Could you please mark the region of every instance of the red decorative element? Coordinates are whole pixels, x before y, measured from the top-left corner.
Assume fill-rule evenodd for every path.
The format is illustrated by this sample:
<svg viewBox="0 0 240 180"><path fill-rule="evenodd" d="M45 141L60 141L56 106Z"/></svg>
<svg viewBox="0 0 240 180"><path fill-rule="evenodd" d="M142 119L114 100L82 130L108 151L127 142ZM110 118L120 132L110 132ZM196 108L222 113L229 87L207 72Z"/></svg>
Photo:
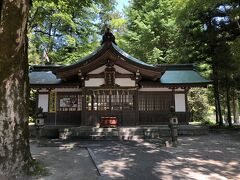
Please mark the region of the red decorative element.
<svg viewBox="0 0 240 180"><path fill-rule="evenodd" d="M118 121L117 117L101 117L100 123L100 127L117 127L118 125Z"/></svg>

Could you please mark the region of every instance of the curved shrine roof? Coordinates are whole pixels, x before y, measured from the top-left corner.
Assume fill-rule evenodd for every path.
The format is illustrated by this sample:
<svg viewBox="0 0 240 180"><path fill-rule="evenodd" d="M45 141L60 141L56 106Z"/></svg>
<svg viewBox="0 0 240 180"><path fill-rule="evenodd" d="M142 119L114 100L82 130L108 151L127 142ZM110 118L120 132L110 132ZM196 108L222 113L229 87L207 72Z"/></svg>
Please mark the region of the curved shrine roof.
<svg viewBox="0 0 240 180"><path fill-rule="evenodd" d="M154 65L148 64L136 58L135 58L124 51L112 42L107 42L109 43L105 43L92 53L89 55L81 59L75 63L70 65L65 66L62 68L58 69L55 71L54 71L57 75L60 73L75 69L76 68L84 68L85 65L89 64L94 61L102 55L108 51L108 52L112 52L117 58L121 58L128 63L129 63L135 66L143 68L148 69L155 71L158 71L156 67Z"/></svg>
<svg viewBox="0 0 240 180"><path fill-rule="evenodd" d="M173 70L173 65L171 65L170 69L166 70L159 80L155 81L146 80L144 79L139 82L141 85L146 86L197 86L201 86L206 85L210 83L212 83L213 82L202 77L199 73L192 69L186 69L180 70L180 66L174 65L177 70ZM66 82L56 77L56 76L52 71L48 69L47 71L40 70L30 71L29 73L30 85L33 86L43 86L47 85L52 86L57 86L66 85ZM168 65L164 65L164 67L169 68ZM45 68L42 65L40 69L41 69ZM188 65L189 67L192 65Z"/></svg>
<svg viewBox="0 0 240 180"><path fill-rule="evenodd" d="M45 85L52 85L61 84L62 80L57 78L55 74L52 73L52 71L36 71L38 72L31 71L33 72L29 72L29 83L32 85L40 85L38 84Z"/></svg>
<svg viewBox="0 0 240 180"><path fill-rule="evenodd" d="M142 78L139 83L153 84L157 84L161 86L167 86L176 85L180 86L185 85L191 86L204 85L211 83L211 81L207 80L200 76L200 74L194 70L194 66L191 64L175 64L171 65L161 64L156 65L148 64L130 55L117 46L113 35L110 36L111 33L109 31L105 33L105 38L103 38L102 45L91 54L81 59L75 63L70 65L62 66L49 65L43 66L40 65L31 67L29 75L30 81L30 85L34 86L35 85L41 86L42 85L65 85L71 82L75 84L80 82L78 75L79 72L83 73L87 73L111 61L115 64L120 66L133 73L139 72L141 74Z"/></svg>
<svg viewBox="0 0 240 180"><path fill-rule="evenodd" d="M167 70L162 76L160 80L161 85L162 84L169 85L186 84L207 84L211 83L211 81L207 80L201 76L200 75L200 74L193 70Z"/></svg>

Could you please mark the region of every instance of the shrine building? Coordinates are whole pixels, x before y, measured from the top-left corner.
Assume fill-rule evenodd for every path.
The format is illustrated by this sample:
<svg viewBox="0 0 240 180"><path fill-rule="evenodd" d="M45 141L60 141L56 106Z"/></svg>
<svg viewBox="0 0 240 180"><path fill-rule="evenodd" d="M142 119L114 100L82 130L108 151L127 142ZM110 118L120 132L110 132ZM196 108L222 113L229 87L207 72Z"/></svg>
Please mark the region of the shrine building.
<svg viewBox="0 0 240 180"><path fill-rule="evenodd" d="M146 63L129 55L116 45L114 36L108 32L103 37L103 41L101 46L91 54L71 65L32 65L29 73L30 87L37 90L37 107L41 107L45 116L45 125L58 126L62 125L69 126L98 126L102 117L114 117L117 121L117 126L162 125L169 123L170 106L174 106L176 115L178 119L179 124L188 124L190 115L188 107L187 93L191 87L206 87L210 82L199 75L192 64L156 65Z"/></svg>

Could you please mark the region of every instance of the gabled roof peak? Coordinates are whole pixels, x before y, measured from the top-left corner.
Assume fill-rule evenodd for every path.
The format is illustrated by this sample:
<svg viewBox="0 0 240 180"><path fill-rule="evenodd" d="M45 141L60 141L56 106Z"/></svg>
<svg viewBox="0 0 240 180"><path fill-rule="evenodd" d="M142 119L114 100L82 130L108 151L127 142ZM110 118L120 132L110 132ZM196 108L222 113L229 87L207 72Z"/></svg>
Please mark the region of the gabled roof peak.
<svg viewBox="0 0 240 180"><path fill-rule="evenodd" d="M103 36L102 35L102 40L101 45L106 44L104 43L110 42L115 43L113 44L117 45L115 41L115 35L114 37L113 33L110 32L110 28L107 28L107 29Z"/></svg>

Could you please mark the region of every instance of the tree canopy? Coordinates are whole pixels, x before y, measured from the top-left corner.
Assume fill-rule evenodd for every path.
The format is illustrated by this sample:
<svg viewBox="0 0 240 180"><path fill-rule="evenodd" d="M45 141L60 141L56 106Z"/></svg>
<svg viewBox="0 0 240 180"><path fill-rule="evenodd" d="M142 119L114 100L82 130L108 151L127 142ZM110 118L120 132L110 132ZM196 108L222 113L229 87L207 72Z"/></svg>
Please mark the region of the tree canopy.
<svg viewBox="0 0 240 180"><path fill-rule="evenodd" d="M29 49L29 57L30 63L40 63L44 58L44 53L47 53L50 61L46 63L55 64L53 63L62 64L71 63L84 56L90 53L98 46L98 37L101 32L103 19L103 15L114 7L112 5L109 9L109 4L114 4L114 0L101 0L97 1L85 0L80 3L76 0L47 0L34 0L30 13L29 24L29 40L30 44Z"/></svg>
<svg viewBox="0 0 240 180"><path fill-rule="evenodd" d="M174 41L176 36L177 30L174 13L176 8L175 4L176 0L158 0L142 1L144 0L137 1L133 0L131 4L126 11L127 19L127 30L124 36L125 42L125 50L132 54L138 58L149 63L157 64L164 63L174 63Z"/></svg>
<svg viewBox="0 0 240 180"><path fill-rule="evenodd" d="M212 71L212 75L210 77L214 82L214 93L217 110L217 120L222 125L221 102L219 94L226 92L225 99L228 111L227 118L229 123L231 126L230 97L230 91L235 91L234 82L234 78L240 76L238 75L239 69L239 59L235 49L240 35L239 17L240 11L239 6L239 2L230 0L226 1L217 1L213 0L209 1L199 1L196 0L192 1L186 1L184 6L177 16L177 23L181 30L177 42L179 45L178 53L182 60L182 61L200 64L208 64Z"/></svg>

